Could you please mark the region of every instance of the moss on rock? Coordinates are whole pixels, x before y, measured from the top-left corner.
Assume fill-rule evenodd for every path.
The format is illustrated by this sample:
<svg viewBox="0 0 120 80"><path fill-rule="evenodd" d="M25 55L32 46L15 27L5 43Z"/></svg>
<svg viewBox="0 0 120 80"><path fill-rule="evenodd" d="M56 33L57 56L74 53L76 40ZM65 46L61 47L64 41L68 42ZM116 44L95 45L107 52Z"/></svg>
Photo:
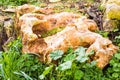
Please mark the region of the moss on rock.
<svg viewBox="0 0 120 80"><path fill-rule="evenodd" d="M104 20L103 26L104 30L109 31L111 31L117 28L119 28L120 22L120 0L108 0L106 3L106 11L104 17L105 17Z"/></svg>
<svg viewBox="0 0 120 80"><path fill-rule="evenodd" d="M45 32L41 34L40 34L42 38L46 38L45 37L53 35L57 33L58 32L62 31L65 27L59 27L55 28L46 32Z"/></svg>
<svg viewBox="0 0 120 80"><path fill-rule="evenodd" d="M112 19L120 20L120 6L116 4L112 3L114 4L108 4L106 10L106 12L107 18Z"/></svg>

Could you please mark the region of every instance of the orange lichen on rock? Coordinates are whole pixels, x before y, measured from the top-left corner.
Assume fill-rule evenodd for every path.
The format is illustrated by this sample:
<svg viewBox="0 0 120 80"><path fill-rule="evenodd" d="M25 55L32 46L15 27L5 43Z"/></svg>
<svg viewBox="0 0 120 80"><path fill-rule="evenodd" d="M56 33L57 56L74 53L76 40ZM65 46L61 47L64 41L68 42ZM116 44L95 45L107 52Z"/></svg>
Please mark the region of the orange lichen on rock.
<svg viewBox="0 0 120 80"><path fill-rule="evenodd" d="M104 38L100 35L94 32L94 31L98 30L98 29L95 22L84 17L82 17L77 14L70 13L66 12L61 12L63 13L59 13L47 15L34 13L29 13L25 14L19 18L19 25L22 38L23 48L23 52L28 53L35 53L40 55L41 57L39 58L43 61L51 61L49 55L51 51L57 50L59 49L64 51L65 53L69 47L73 47L75 49L80 46L83 46L88 48L86 52L93 50L95 51L93 59L94 59L97 61L97 65L101 68L105 67L107 65L113 54L115 54L117 50L117 47L113 45L111 41L109 39L105 38ZM65 28L61 31L54 34L53 35L42 38L41 35L44 32L46 32L55 28L61 27L61 26Z"/></svg>

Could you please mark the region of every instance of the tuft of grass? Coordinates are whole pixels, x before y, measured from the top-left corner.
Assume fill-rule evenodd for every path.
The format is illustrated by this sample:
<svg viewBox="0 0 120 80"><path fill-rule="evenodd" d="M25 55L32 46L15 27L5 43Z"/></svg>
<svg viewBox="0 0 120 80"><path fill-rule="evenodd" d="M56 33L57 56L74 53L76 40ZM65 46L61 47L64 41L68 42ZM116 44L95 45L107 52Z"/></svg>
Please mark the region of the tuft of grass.
<svg viewBox="0 0 120 80"><path fill-rule="evenodd" d="M45 0L0 0L0 6L10 6L8 5L13 6L17 6L25 4L40 4L41 2L45 2Z"/></svg>
<svg viewBox="0 0 120 80"><path fill-rule="evenodd" d="M8 45L9 49L8 51L4 52L0 52L0 76L1 80L9 80L7 79L14 80L25 80L23 79L29 80L38 79L38 75L39 75L43 72L45 65L39 61L37 56L29 54L22 54L21 50L22 46L21 40L19 37L18 39L12 42Z"/></svg>

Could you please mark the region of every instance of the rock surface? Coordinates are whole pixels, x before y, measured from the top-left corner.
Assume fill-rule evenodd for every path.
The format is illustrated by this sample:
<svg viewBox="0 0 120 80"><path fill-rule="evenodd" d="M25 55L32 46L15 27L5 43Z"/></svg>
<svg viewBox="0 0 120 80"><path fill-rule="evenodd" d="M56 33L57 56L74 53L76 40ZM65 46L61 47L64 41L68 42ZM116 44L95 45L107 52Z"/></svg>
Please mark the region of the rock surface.
<svg viewBox="0 0 120 80"><path fill-rule="evenodd" d="M117 23L120 23L120 0L108 0L105 5L106 5L105 8L106 6L105 18L104 25L103 23L104 30L108 31L112 31L114 29L119 28L119 24ZM107 25L110 24L112 25ZM109 21L108 22L108 20L109 20Z"/></svg>
<svg viewBox="0 0 120 80"><path fill-rule="evenodd" d="M58 2L62 0L60 0L49 0L49 2Z"/></svg>
<svg viewBox="0 0 120 80"><path fill-rule="evenodd" d="M95 53L93 59L97 61L97 65L101 68L105 67L107 65L113 54L115 54L118 48L112 44L112 43L109 39L105 38L104 38L100 35L94 32L95 30L99 30L98 29L95 22L91 20L84 18L86 17L81 17L80 15L72 13L64 12L61 13L51 14L48 15L35 13L28 13L21 16L18 21L19 25L17 26L20 30L21 35L22 37L23 49L22 49L24 53L35 53L40 55L40 60L45 61L51 62L49 55L51 51L57 50L59 49L64 51L65 52L69 47L73 47L75 49L80 46L83 46L89 48L85 51L88 52L94 49ZM50 36L42 37L41 36L42 33L48 33L46 32L52 30L55 28L60 28L58 27L63 27L63 30L59 32L55 33Z"/></svg>
<svg viewBox="0 0 120 80"><path fill-rule="evenodd" d="M13 37L14 31L14 27L13 29L14 24L13 23L13 19L10 18L4 15L0 15L0 52L4 47L1 46L5 44L3 43L8 43L6 41L11 37Z"/></svg>

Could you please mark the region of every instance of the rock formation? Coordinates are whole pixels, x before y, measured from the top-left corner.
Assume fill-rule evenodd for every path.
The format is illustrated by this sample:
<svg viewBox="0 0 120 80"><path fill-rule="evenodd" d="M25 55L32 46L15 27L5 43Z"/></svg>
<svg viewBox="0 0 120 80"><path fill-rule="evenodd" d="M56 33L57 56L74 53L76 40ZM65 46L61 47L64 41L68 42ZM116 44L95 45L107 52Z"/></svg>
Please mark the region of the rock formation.
<svg viewBox="0 0 120 80"><path fill-rule="evenodd" d="M105 5L103 6L107 9L105 10L105 14L104 17L105 15L104 21L104 25L103 23L104 30L109 31L111 31L117 28L119 28L120 22L120 0L108 0L105 4L104 2Z"/></svg>
<svg viewBox="0 0 120 80"><path fill-rule="evenodd" d="M49 56L50 52L56 50L63 50L65 53L69 47L73 47L73 49L75 49L80 46L83 46L87 48L86 52L91 52L89 51L94 50L95 51L94 55L93 60L96 60L97 62L98 67L102 68L106 66L113 55L114 54L115 54L118 48L114 45L112 43L109 39L105 38L104 38L100 35L94 32L98 29L95 22L92 20L90 20L77 14L65 12L51 14L47 15L46 14L32 13L28 12L24 14L18 18L17 30L18 29L22 38L22 42L23 46L22 51L25 53L34 53L40 55L40 60L43 61L51 62L51 60ZM43 34L48 34L44 36L43 35ZM34 11L34 10L35 9L31 10ZM18 12L17 15L19 14ZM21 8L23 8L22 6ZM21 10L20 8L19 10Z"/></svg>

